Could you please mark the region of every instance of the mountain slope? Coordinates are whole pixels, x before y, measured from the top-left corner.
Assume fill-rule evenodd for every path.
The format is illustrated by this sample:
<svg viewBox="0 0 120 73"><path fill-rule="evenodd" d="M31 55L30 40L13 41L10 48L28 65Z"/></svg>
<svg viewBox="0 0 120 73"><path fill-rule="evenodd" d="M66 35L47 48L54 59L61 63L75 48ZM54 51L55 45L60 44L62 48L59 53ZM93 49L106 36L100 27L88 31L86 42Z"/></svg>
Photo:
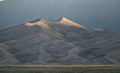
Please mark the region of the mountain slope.
<svg viewBox="0 0 120 73"><path fill-rule="evenodd" d="M90 29L82 25L77 24L72 21L67 19L68 18L63 18L59 21L48 22L44 20L37 20L23 24L6 29L2 31L0 31L0 51L2 52L0 56L6 57L5 58L0 60L0 64L119 64L120 62L120 57L118 56L120 51L120 34L119 32L105 31L94 30L94 32L92 28L92 33ZM76 25L81 27L79 28L81 29L76 28ZM88 29L90 30L85 30ZM67 20L67 24L66 22Z"/></svg>

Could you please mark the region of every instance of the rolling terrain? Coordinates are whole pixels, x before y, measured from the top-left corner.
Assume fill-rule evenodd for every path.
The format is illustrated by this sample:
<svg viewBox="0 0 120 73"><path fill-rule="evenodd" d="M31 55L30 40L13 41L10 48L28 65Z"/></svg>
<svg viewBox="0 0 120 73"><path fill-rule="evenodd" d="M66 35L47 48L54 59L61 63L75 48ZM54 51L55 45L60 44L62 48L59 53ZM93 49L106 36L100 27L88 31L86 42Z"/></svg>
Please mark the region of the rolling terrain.
<svg viewBox="0 0 120 73"><path fill-rule="evenodd" d="M120 32L111 31L105 30L93 29L76 23L64 17L63 17L59 19L58 20L49 22L44 20L45 19L39 19L19 25L8 28L1 31L0 32L0 64L120 64L120 59L119 55L120 51Z"/></svg>

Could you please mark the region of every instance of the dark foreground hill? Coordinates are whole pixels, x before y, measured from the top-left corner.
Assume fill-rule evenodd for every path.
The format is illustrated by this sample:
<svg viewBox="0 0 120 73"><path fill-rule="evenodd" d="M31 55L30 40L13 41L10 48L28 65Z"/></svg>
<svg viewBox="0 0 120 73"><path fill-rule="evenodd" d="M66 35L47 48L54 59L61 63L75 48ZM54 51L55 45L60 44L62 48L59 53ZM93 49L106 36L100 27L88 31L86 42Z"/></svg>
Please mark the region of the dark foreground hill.
<svg viewBox="0 0 120 73"><path fill-rule="evenodd" d="M120 64L120 55L119 57L120 49L120 33L118 32L109 31L103 30L97 30L88 28L82 25L80 25L64 17L56 21L50 22L46 22L45 20L41 19L42 20L37 20L30 22L5 29L1 31L0 32L0 64Z"/></svg>

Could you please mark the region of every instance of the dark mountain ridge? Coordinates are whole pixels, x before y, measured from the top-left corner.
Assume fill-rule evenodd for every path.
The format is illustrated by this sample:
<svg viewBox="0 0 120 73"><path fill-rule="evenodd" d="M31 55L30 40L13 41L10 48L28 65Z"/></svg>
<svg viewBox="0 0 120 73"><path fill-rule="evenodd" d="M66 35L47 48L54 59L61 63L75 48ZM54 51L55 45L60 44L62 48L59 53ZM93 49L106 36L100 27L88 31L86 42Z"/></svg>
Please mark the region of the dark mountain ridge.
<svg viewBox="0 0 120 73"><path fill-rule="evenodd" d="M56 21L50 22L48 22L42 19L38 19L24 24L19 25L0 31L0 49L1 55L0 53L1 58L0 60L0 64L119 64L120 62L119 51L120 53L120 34L119 32L115 32L103 30L102 31L100 30L91 29L82 25L76 23L64 17Z"/></svg>

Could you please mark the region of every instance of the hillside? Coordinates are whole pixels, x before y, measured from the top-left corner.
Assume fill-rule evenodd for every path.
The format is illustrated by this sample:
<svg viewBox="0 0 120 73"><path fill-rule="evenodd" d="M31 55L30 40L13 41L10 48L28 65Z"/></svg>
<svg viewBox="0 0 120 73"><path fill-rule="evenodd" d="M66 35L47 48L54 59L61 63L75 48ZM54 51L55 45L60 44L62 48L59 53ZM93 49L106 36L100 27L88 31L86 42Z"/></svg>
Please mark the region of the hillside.
<svg viewBox="0 0 120 73"><path fill-rule="evenodd" d="M120 59L119 55L120 51L120 32L107 31L105 30L101 31L93 29L91 29L87 27L76 23L66 18L63 18L56 21L53 21L49 22L42 19L38 19L31 22L28 22L24 24L19 25L5 29L1 31L0 32L0 58L0 64L118 64L120 63Z"/></svg>

